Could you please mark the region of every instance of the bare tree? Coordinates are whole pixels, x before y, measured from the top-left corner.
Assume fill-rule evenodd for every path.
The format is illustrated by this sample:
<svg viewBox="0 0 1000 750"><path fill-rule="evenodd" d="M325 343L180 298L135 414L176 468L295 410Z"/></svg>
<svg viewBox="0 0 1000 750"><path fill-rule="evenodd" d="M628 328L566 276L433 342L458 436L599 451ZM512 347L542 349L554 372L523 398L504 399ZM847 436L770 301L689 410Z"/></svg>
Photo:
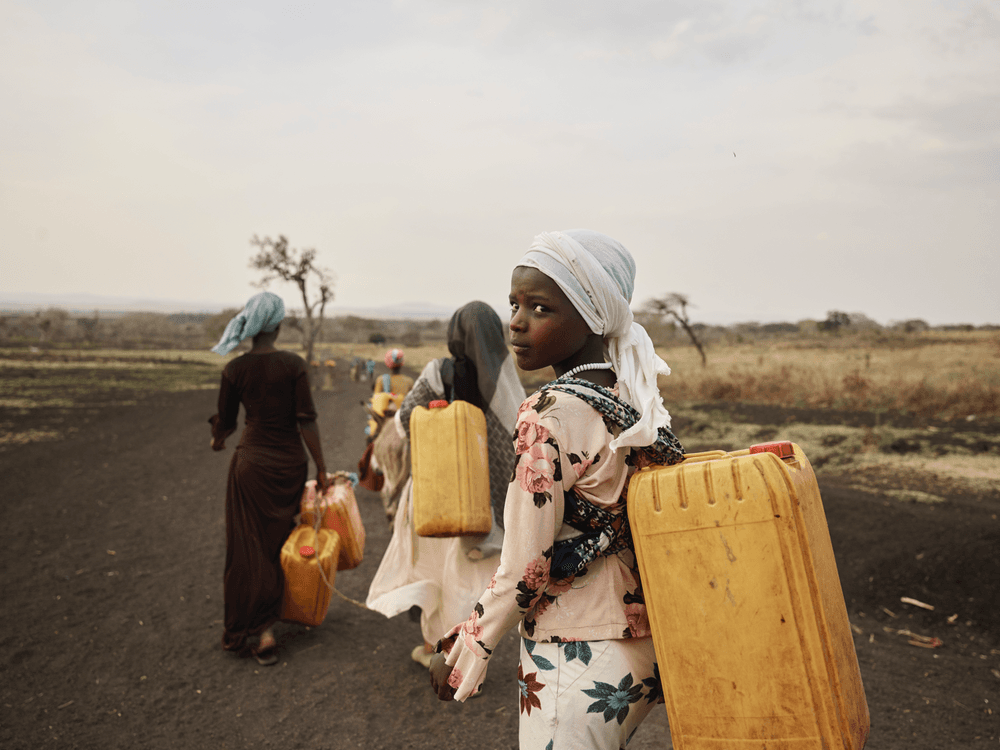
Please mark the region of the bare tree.
<svg viewBox="0 0 1000 750"><path fill-rule="evenodd" d="M671 293L662 297L649 300L645 305L646 311L677 323L683 328L700 354L703 367L708 363L703 346L691 324L687 308L690 304L688 296L677 293Z"/></svg>
<svg viewBox="0 0 1000 750"><path fill-rule="evenodd" d="M263 272L263 277L257 286L263 288L276 279L294 283L301 293L306 321L293 325L302 331L307 353L306 358L310 364L313 360L314 343L322 327L326 305L334 298L332 274L326 269L315 264L316 250L311 248L299 250L289 247L287 238L281 234L276 241L268 237L258 238L255 234L249 243L259 249L250 262L250 267ZM309 290L311 279L317 288L311 303Z"/></svg>
<svg viewBox="0 0 1000 750"><path fill-rule="evenodd" d="M822 331L839 332L852 324L851 315L842 311L833 310L828 311L826 320L818 322L818 329Z"/></svg>

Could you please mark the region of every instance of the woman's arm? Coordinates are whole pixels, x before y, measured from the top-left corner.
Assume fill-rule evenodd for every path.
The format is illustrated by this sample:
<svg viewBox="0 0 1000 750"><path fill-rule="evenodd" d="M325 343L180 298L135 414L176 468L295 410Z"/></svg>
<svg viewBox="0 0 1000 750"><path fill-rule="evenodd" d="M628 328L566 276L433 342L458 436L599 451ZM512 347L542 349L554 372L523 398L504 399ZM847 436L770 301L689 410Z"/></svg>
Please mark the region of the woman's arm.
<svg viewBox="0 0 1000 750"><path fill-rule="evenodd" d="M222 451L225 447L225 439L237 429L237 420L240 402L239 395L233 387L224 370L221 377L218 401L218 412L209 419L211 425L212 435L211 447L215 451Z"/></svg>
<svg viewBox="0 0 1000 750"><path fill-rule="evenodd" d="M295 399L296 417L302 437L317 469L317 486L324 493L329 485L325 463L322 451L320 436L316 420L318 416L313 400L306 364L303 360L298 360L298 371L295 384Z"/></svg>
<svg viewBox="0 0 1000 750"><path fill-rule="evenodd" d="M300 431L307 448L312 457L317 469L317 485L320 490L325 492L329 484L321 443L318 427L315 420L306 421L300 422Z"/></svg>

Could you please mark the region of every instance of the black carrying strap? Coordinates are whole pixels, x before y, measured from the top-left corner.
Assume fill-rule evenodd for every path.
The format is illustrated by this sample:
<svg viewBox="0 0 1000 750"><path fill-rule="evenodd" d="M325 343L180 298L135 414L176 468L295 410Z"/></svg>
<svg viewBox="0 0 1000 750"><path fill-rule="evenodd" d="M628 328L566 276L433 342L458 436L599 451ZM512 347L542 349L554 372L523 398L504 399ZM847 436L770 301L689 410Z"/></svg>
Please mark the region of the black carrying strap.
<svg viewBox="0 0 1000 750"><path fill-rule="evenodd" d="M571 488L564 493L564 523L583 533L578 537L554 542L549 576L554 580L568 579L580 574L588 565L600 556L615 554L626 549L633 549L633 540L625 505L625 497L621 497L614 507L617 512L601 508L582 498Z"/></svg>
<svg viewBox="0 0 1000 750"><path fill-rule="evenodd" d="M454 360L451 358L446 358L442 360L440 371L441 378L444 386L445 398L450 404L454 399Z"/></svg>
<svg viewBox="0 0 1000 750"><path fill-rule="evenodd" d="M440 374L445 391L445 398L450 403L459 400L469 403L485 412L488 407L478 389L478 378L475 366L471 360L463 358L447 358L442 361Z"/></svg>

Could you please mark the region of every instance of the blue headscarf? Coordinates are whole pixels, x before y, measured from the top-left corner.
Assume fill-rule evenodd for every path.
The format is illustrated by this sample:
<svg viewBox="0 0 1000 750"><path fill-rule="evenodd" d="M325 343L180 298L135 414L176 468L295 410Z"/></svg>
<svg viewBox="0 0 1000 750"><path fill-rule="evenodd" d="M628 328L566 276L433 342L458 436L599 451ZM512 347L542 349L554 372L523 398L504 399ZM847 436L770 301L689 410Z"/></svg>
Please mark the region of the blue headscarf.
<svg viewBox="0 0 1000 750"><path fill-rule="evenodd" d="M265 291L250 298L242 311L229 322L220 340L211 350L221 355L226 355L234 349L244 340L255 336L261 332L274 332L285 316L285 308L283 300L276 294Z"/></svg>

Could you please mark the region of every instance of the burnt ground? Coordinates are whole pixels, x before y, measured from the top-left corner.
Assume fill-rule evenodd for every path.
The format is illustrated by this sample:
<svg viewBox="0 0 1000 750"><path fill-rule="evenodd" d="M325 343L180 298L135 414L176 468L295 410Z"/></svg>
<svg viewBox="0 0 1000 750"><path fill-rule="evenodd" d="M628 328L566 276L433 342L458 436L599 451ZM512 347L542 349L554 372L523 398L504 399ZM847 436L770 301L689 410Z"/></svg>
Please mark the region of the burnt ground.
<svg viewBox="0 0 1000 750"><path fill-rule="evenodd" d="M59 417L63 440L8 446L0 455L2 483L3 627L0 631L0 747L13 749L70 748L515 748L517 724L516 639L510 634L497 652L483 696L466 704L441 704L431 693L426 672L408 658L420 628L405 615L389 620L335 598L325 624L313 629L291 624L278 626L281 662L270 669L220 650L225 482L231 447L219 455L210 451L207 418L214 410L214 391L147 394L133 406L107 405ZM1000 500L996 493L955 494L940 504L903 503L821 474L821 488L872 716L872 750L999 747L1000 739ZM333 390L316 393L328 468L353 470L362 448L363 411L357 406L368 386L339 380ZM366 559L356 570L340 572L336 585L347 596L362 600L390 535L377 496L359 489L358 498L367 531ZM657 707L629 747L670 747L665 712ZM789 413L733 407L745 422L783 423ZM942 639L940 648L915 647L899 629ZM1 414L8 429L22 429L24 416ZM903 595L935 605L930 611L899 602ZM674 426L684 439L682 417ZM826 412L810 418L838 419Z"/></svg>

